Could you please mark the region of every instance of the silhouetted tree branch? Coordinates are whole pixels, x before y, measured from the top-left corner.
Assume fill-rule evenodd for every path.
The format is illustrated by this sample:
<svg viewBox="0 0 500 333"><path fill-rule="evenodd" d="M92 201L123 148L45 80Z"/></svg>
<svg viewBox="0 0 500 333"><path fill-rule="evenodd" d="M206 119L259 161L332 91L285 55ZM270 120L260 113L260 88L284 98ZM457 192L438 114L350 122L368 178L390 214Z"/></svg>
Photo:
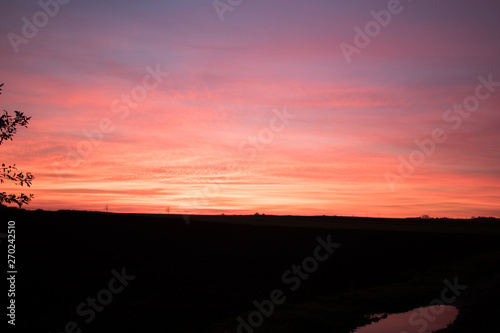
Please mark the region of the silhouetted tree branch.
<svg viewBox="0 0 500 333"><path fill-rule="evenodd" d="M3 110L4 114L0 115L0 146L4 140L12 140L12 138L17 131L17 127L27 127L29 121L32 117L26 117L21 111L15 111L15 116L10 115L6 110ZM29 172L24 173L18 172L15 164L9 165L2 163L0 170L0 183L4 183L6 179L12 181L17 185L30 187L34 178L34 176ZM22 193L18 196L14 194L8 194L5 192L0 192L0 204L1 206L4 202L8 204L13 203L17 204L21 208L23 204L27 204L34 198L33 194L25 195L27 194ZM3 82L0 86L0 95L2 90Z"/></svg>

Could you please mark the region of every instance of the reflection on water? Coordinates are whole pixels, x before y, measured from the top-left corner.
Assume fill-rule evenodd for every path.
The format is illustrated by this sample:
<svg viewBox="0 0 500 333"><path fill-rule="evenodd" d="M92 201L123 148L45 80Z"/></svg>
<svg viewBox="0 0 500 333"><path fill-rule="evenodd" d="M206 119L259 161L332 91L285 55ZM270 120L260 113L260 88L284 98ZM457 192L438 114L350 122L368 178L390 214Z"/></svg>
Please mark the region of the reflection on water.
<svg viewBox="0 0 500 333"><path fill-rule="evenodd" d="M353 333L425 333L433 332L437 330L445 328L455 320L458 314L458 310L454 307L449 305L437 305L435 306L421 307L408 312L386 315L379 315L371 316L371 318L383 318L366 326L360 327L353 331Z"/></svg>

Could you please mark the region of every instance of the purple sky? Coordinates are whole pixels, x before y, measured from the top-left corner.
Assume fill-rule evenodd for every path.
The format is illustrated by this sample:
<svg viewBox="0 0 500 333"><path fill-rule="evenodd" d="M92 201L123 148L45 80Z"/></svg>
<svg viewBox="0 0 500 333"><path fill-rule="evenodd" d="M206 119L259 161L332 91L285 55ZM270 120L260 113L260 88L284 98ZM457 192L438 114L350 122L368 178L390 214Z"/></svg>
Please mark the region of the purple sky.
<svg viewBox="0 0 500 333"><path fill-rule="evenodd" d="M58 5L57 13L45 14L37 1L7 1L2 4L0 15L0 82L5 84L0 100L5 111L21 110L32 117L29 128L20 130L13 141L1 145L0 162L16 163L20 170L30 170L36 177L30 192L36 194L30 208L59 209L103 209L106 203L113 212L164 212L166 207L178 213L251 213L410 216L423 215L461 217L473 215L500 216L500 130L500 84L480 87L479 77L500 83L500 3L492 1L346 1L244 1L219 15L212 1L73 1ZM369 43L346 58L341 45L356 47L355 27L365 31L366 23L373 28ZM398 9L385 26L375 23L371 10L386 18L387 8ZM474 111L453 111L454 104L468 103ZM39 22L36 33L23 26L23 16L31 24ZM419 147L415 141L428 143L436 129L439 134L430 145ZM5 183L2 190L19 192L24 189ZM54 11L55 1L41 2L50 4L48 11Z"/></svg>

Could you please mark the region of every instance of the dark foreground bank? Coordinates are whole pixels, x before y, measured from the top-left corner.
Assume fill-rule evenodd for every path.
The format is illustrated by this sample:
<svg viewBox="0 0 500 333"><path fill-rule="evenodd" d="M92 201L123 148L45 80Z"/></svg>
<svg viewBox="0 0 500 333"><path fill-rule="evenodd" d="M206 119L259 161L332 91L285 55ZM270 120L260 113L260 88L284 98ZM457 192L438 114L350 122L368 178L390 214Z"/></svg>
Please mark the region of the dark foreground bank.
<svg viewBox="0 0 500 333"><path fill-rule="evenodd" d="M347 332L366 321L364 314L405 311L440 298L446 281L468 287L457 294L452 303L462 310L450 332L469 332L480 326L484 331L495 329L497 305L500 246L500 225L494 221L389 220L315 217L229 216L192 216L188 225L182 216L118 214L76 212L2 211L2 234L7 232L7 220L16 222L16 256L15 313L16 331L62 332ZM7 239L2 237L2 252L7 253Z"/></svg>

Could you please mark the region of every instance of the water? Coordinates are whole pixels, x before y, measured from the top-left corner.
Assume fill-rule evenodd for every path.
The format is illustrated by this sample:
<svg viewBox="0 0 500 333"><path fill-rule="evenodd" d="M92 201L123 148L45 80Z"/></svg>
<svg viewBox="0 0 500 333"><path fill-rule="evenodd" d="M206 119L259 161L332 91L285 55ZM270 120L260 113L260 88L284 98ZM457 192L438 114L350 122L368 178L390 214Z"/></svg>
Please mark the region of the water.
<svg viewBox="0 0 500 333"><path fill-rule="evenodd" d="M420 307L408 312L385 315L373 315L369 318L383 318L378 321L356 329L352 333L427 333L436 331L445 328L455 320L458 314L458 310L454 306L446 305L435 305L437 306Z"/></svg>

